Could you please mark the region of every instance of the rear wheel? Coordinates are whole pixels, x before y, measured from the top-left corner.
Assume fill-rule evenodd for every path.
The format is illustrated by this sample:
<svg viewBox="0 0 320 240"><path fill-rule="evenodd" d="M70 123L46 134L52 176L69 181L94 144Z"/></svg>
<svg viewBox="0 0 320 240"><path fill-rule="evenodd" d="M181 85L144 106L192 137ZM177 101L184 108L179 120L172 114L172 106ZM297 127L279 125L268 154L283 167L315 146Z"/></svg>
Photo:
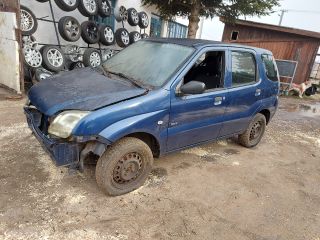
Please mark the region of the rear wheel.
<svg viewBox="0 0 320 240"><path fill-rule="evenodd" d="M239 135L239 143L244 146L250 148L256 146L260 141L265 131L266 123L266 119L264 115L260 113L259 113L255 115L255 116L249 125L249 126L245 132L243 134Z"/></svg>
<svg viewBox="0 0 320 240"><path fill-rule="evenodd" d="M113 196L120 195L133 191L143 185L152 169L153 161L153 155L148 145L139 139L130 137L127 137L120 140L110 147L99 159L96 168L96 178L98 186L106 193Z"/></svg>

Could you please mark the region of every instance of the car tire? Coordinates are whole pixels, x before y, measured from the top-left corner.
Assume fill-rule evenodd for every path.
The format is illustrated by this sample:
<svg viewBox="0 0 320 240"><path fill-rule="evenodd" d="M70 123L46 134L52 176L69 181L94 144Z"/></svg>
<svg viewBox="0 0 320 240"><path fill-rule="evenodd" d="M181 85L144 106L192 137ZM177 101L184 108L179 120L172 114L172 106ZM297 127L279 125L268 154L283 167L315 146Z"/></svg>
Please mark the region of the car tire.
<svg viewBox="0 0 320 240"><path fill-rule="evenodd" d="M139 23L139 16L137 10L134 8L130 8L127 10L128 14L128 23L132 26L137 26Z"/></svg>
<svg viewBox="0 0 320 240"><path fill-rule="evenodd" d="M25 48L27 49L23 49L24 61L27 66L31 68L36 68L40 67L43 62L43 60L41 52L39 50L30 48Z"/></svg>
<svg viewBox="0 0 320 240"><path fill-rule="evenodd" d="M144 39L149 38L149 35L145 33L144 33L142 34L141 35L141 39Z"/></svg>
<svg viewBox="0 0 320 240"><path fill-rule="evenodd" d="M88 44L95 44L99 42L100 36L98 25L93 21L86 21L81 24L81 35L83 40Z"/></svg>
<svg viewBox="0 0 320 240"><path fill-rule="evenodd" d="M54 72L58 72L64 69L65 65L66 62L64 53L63 52L59 47L53 46L45 46L39 51L41 51L43 60L43 67L48 70Z"/></svg>
<svg viewBox="0 0 320 240"><path fill-rule="evenodd" d="M265 131L266 125L266 119L264 115L260 113L257 113L250 123L246 131L242 134L238 136L238 140L241 145L248 148L251 148L257 145L260 141Z"/></svg>
<svg viewBox="0 0 320 240"><path fill-rule="evenodd" d="M101 55L99 51L95 49L89 48L90 49L86 49L83 55L83 63L85 67L91 67L95 68L101 65L102 63L102 59Z"/></svg>
<svg viewBox="0 0 320 240"><path fill-rule="evenodd" d="M143 11L138 13L139 18L139 22L138 24L140 28L144 29L148 27L149 25L149 18L146 12Z"/></svg>
<svg viewBox="0 0 320 240"><path fill-rule="evenodd" d="M37 69L36 70L35 75L35 79L38 83L39 82L49 77L53 76L53 73L43 68L39 68Z"/></svg>
<svg viewBox="0 0 320 240"><path fill-rule="evenodd" d="M109 46L114 44L115 38L114 33L111 27L107 25L101 25L99 26L100 38L100 42L104 45Z"/></svg>
<svg viewBox="0 0 320 240"><path fill-rule="evenodd" d="M81 35L81 27L78 21L73 17L69 16L65 16L60 19L58 23L58 29L60 34L63 39L70 42L74 42L80 39Z"/></svg>
<svg viewBox="0 0 320 240"><path fill-rule="evenodd" d="M115 37L116 43L117 43L119 47L125 48L126 47L130 44L130 40L129 33L125 28L119 28L115 33Z"/></svg>
<svg viewBox="0 0 320 240"><path fill-rule="evenodd" d="M79 2L78 9L80 13L84 16L88 17L97 15L98 11L98 5L97 0L79 0Z"/></svg>
<svg viewBox="0 0 320 240"><path fill-rule="evenodd" d="M38 23L36 18L33 12L28 8L22 5L20 7L20 24L21 34L25 36L27 36L31 35L36 32L36 31L38 27Z"/></svg>
<svg viewBox="0 0 320 240"><path fill-rule="evenodd" d="M102 18L109 17L111 15L112 11L112 7L109 1L110 0L97 0L98 9L98 13Z"/></svg>
<svg viewBox="0 0 320 240"><path fill-rule="evenodd" d="M132 44L140 40L141 40L141 34L139 32L135 31L129 33L130 44Z"/></svg>
<svg viewBox="0 0 320 240"><path fill-rule="evenodd" d="M126 137L111 145L99 159L96 166L96 180L99 187L101 189L107 194L113 196L121 195L132 191L142 186L148 177L152 169L153 163L153 155L151 150L146 143L139 139L131 137Z"/></svg>
<svg viewBox="0 0 320 240"><path fill-rule="evenodd" d="M74 0L70 1L70 0L69 1L65 0L54 0L57 6L62 10L68 12L73 11L77 8L79 4L79 0Z"/></svg>
<svg viewBox="0 0 320 240"><path fill-rule="evenodd" d="M82 61L77 61L79 62L72 62L69 67L69 70L73 70L78 69L85 68L85 67Z"/></svg>
<svg viewBox="0 0 320 240"><path fill-rule="evenodd" d="M115 8L114 11L114 16L117 22L126 21L128 20L128 13L125 7L123 6L118 7L120 8Z"/></svg>

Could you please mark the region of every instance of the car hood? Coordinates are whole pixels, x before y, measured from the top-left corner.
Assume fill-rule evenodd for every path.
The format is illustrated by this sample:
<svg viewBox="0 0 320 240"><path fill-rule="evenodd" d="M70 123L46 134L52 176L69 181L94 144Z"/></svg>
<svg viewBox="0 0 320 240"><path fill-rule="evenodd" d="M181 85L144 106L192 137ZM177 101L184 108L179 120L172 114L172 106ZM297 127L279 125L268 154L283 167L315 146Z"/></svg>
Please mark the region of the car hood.
<svg viewBox="0 0 320 240"><path fill-rule="evenodd" d="M47 116L51 116L63 110L77 110L90 111L109 105L145 94L148 90L139 88L127 81L120 78L112 79L104 75L97 70L89 68L85 68L56 75L50 78L44 80L33 86L28 93L29 100L35 107Z"/></svg>

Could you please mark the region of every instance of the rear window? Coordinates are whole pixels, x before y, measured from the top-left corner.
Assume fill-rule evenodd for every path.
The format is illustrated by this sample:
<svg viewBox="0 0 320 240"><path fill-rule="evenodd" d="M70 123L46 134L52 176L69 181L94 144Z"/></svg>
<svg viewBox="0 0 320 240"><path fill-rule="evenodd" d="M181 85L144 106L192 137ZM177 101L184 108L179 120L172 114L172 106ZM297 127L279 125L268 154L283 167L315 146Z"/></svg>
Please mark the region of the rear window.
<svg viewBox="0 0 320 240"><path fill-rule="evenodd" d="M271 80L274 81L279 81L278 72L275 61L272 55L264 54L262 56L262 60L264 64L265 69L267 77Z"/></svg>

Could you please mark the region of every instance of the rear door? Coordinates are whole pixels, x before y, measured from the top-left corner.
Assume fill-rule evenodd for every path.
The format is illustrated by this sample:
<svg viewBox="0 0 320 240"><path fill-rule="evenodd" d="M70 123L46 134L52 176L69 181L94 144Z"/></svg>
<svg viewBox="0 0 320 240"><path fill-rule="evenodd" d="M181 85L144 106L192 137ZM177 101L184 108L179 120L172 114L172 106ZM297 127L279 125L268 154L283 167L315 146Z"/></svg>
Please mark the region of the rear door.
<svg viewBox="0 0 320 240"><path fill-rule="evenodd" d="M227 83L228 87L228 105L227 105L224 117L224 123L220 133L221 137L244 131L247 127L250 121L252 116L260 106L263 91L256 57L256 52L249 49L235 48L231 48L229 52L230 66L231 75L230 82Z"/></svg>

